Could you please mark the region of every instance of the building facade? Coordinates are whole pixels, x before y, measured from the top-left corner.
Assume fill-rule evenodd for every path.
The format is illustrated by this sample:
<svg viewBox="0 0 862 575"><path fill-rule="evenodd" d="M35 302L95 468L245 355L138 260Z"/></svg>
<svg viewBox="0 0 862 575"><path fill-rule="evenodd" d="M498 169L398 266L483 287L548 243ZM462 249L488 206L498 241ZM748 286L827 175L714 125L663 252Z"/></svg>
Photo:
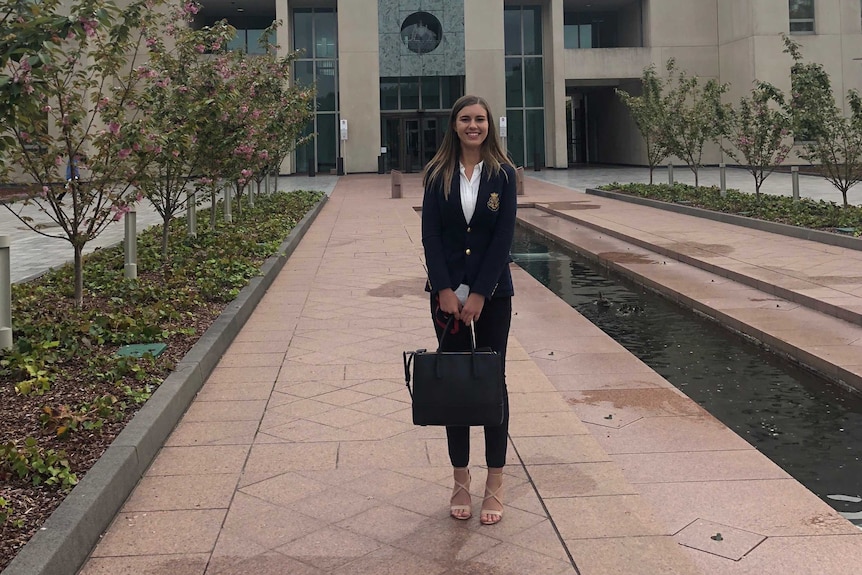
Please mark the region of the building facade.
<svg viewBox="0 0 862 575"><path fill-rule="evenodd" d="M235 48L254 51L254 40L273 19L282 21L277 40L283 50L302 50L294 72L294 81L317 86L314 121L306 130L316 136L282 167L284 172L335 171L339 157L347 173L387 170L420 171L441 141L449 106L465 92L486 97L496 118L505 117L506 147L517 165L562 168L587 163L646 164L645 147L628 113L613 91L617 87L637 95L643 69L653 63L660 72L670 57L688 74L729 83L728 102L747 94L756 79L771 82L789 94L791 58L783 52L782 34L789 34L802 45L804 58L824 64L839 100L849 88L862 88L862 2L856 0L273 0L206 0L200 16L213 21L225 17L239 30ZM721 152L716 148L706 150L705 163L722 162Z"/></svg>

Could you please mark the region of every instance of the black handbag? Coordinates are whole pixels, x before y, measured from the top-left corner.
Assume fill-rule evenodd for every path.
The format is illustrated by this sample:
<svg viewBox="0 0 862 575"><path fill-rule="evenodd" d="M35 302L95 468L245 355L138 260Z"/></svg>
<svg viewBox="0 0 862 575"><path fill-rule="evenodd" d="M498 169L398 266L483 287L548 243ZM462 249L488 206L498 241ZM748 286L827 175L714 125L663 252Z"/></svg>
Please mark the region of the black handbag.
<svg viewBox="0 0 862 575"><path fill-rule="evenodd" d="M452 324L454 316L449 319L436 353L422 349L403 353L406 385L411 396L414 425L469 426L502 425L504 414L504 389L502 356L489 348L476 349L473 331L470 351L458 352L441 351L442 341ZM411 363L413 370L411 390Z"/></svg>

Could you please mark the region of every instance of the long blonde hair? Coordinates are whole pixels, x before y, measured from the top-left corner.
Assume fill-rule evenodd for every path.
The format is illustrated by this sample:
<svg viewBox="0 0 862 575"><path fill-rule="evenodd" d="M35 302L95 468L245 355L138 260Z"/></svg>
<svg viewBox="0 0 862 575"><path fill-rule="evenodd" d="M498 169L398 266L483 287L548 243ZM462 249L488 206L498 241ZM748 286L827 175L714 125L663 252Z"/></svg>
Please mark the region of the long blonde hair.
<svg viewBox="0 0 862 575"><path fill-rule="evenodd" d="M451 111L447 128L442 143L434 156L425 167L423 178L424 187L442 185L444 195L448 199L451 181L458 167L461 155L461 144L455 129L455 124L461 111L466 107L478 104L484 107L486 112L488 128L487 135L480 148L481 157L484 164L484 171L490 176L497 176L504 164L514 167L511 161L504 152L498 136L497 129L489 106L486 100L478 96L466 95L458 99L454 104Z"/></svg>

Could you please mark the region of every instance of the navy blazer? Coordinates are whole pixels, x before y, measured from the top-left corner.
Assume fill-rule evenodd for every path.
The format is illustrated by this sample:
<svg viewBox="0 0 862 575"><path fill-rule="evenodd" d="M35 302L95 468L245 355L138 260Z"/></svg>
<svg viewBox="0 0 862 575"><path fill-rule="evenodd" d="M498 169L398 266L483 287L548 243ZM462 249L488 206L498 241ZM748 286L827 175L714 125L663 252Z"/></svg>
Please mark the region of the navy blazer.
<svg viewBox="0 0 862 575"><path fill-rule="evenodd" d="M483 168L475 210L470 223L466 222L461 204L460 185L460 172L456 172L450 184L449 198L445 198L441 184L426 187L422 207L422 239L429 276L426 291L436 293L445 288L455 289L462 283L469 285L471 293L481 294L487 299L496 296L512 296L514 292L509 264L515 224L517 202L515 169L505 163L497 176L491 176L487 167Z"/></svg>

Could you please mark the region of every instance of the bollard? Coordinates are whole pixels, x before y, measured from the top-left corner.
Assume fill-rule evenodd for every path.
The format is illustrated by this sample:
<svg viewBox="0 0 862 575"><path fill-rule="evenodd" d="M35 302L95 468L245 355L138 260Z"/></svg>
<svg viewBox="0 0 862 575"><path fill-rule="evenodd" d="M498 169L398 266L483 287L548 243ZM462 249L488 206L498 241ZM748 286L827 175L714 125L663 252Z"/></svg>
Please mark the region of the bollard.
<svg viewBox="0 0 862 575"><path fill-rule="evenodd" d="M0 349L10 349L13 345L13 339L11 315L11 271L10 248L11 243L9 235L0 235Z"/></svg>
<svg viewBox="0 0 862 575"><path fill-rule="evenodd" d="M216 218L217 196L215 190L211 190L210 223L210 231L214 231L216 227Z"/></svg>
<svg viewBox="0 0 862 575"><path fill-rule="evenodd" d="M720 193L721 197L726 197L727 192L726 185L726 165L723 163L719 164L720 172Z"/></svg>
<svg viewBox="0 0 862 575"><path fill-rule="evenodd" d="M271 174L267 172L265 179L265 186L264 193L267 195L271 194L270 193L270 186Z"/></svg>
<svg viewBox="0 0 862 575"><path fill-rule="evenodd" d="M524 187L524 168L519 166L516 170L516 195L521 196L525 194Z"/></svg>
<svg viewBox="0 0 862 575"><path fill-rule="evenodd" d="M385 172L384 156L382 155L378 155L378 159L377 172L379 174L384 174Z"/></svg>
<svg viewBox="0 0 862 575"><path fill-rule="evenodd" d="M248 204L249 208L255 208L255 194L259 195L260 183L261 182L257 182L257 188L256 192L253 185L248 184Z"/></svg>
<svg viewBox="0 0 862 575"><path fill-rule="evenodd" d="M799 180L799 166L791 166L792 184L792 196L794 201L798 201L800 199Z"/></svg>
<svg viewBox="0 0 862 575"><path fill-rule="evenodd" d="M672 186L674 185L674 181L673 164L672 162L668 162L667 166L668 178L668 184Z"/></svg>
<svg viewBox="0 0 862 575"><path fill-rule="evenodd" d="M191 191L187 193L187 202L186 206L187 210L187 233L188 237L197 237L196 198L196 191Z"/></svg>
<svg viewBox="0 0 862 575"><path fill-rule="evenodd" d="M392 169L391 172L391 199L397 199L402 198L402 174L400 171Z"/></svg>
<svg viewBox="0 0 862 575"><path fill-rule="evenodd" d="M125 221L125 254L124 277L127 279L136 279L137 275L137 249L136 210L136 206L132 205L124 217Z"/></svg>
<svg viewBox="0 0 862 575"><path fill-rule="evenodd" d="M534 171L541 171L541 167L540 163L541 161L541 157L540 153L536 152L535 154L534 152Z"/></svg>
<svg viewBox="0 0 862 575"><path fill-rule="evenodd" d="M311 177L315 177L316 174L315 169L315 162L314 158L309 158L307 164L307 168L308 176Z"/></svg>
<svg viewBox="0 0 862 575"><path fill-rule="evenodd" d="M227 224L232 222L232 200L231 187L232 186L228 185L223 188L224 202L224 220Z"/></svg>
<svg viewBox="0 0 862 575"><path fill-rule="evenodd" d="M340 176L341 176L345 175L344 162L344 158L342 157L337 157L336 162L336 174Z"/></svg>

